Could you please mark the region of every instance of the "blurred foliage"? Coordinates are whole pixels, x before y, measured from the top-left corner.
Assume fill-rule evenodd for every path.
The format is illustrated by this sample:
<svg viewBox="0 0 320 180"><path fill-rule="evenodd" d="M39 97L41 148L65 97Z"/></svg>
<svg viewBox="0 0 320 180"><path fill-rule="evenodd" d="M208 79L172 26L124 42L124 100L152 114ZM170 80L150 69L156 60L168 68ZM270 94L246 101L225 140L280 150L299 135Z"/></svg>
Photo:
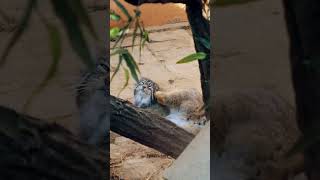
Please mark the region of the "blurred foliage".
<svg viewBox="0 0 320 180"><path fill-rule="evenodd" d="M196 52L198 53L193 53L183 58L178 61L177 60L177 64L189 63L190 62L198 60L204 60L207 56L207 54L203 52ZM210 50L211 46L210 44L210 40L209 37L204 38L200 37L199 37L195 39L197 40L195 41L197 41L201 44L208 50Z"/></svg>
<svg viewBox="0 0 320 180"><path fill-rule="evenodd" d="M81 0L75 1L69 0L65 1L57 0L49 0L55 15L63 23L63 27L67 33L70 44L74 51L88 68L90 70L94 69L95 64L90 53L86 39L84 35L85 33L83 27L87 30L91 36L97 40L99 40L97 35L91 22L88 13ZM61 46L61 34L59 29L56 24L50 22L42 15L38 5L39 0L29 0L16 28L9 40L0 58L0 69L4 66L10 53L25 32L29 25L32 14L34 14L40 19L42 24L46 27L49 39L48 46L51 52L52 58L52 62L42 82L35 89L25 105L25 109L28 107L34 96L42 90L55 75L58 70L58 65L60 61L62 51ZM1 9L1 17L10 17L4 13Z"/></svg>
<svg viewBox="0 0 320 180"><path fill-rule="evenodd" d="M127 87L131 74L132 78L137 82L139 81L139 75L140 71L136 61L131 54L123 45L124 40L127 38L129 29L132 29L132 40L131 42L133 51L137 39L140 39L139 44L139 55L141 59L141 53L145 43L149 41L149 37L148 33L145 29L143 24L140 20L141 13L138 6L134 11L134 15L131 15L121 2L118 0L113 0L117 6L117 7L125 16L125 23L120 27L114 27L110 29L110 40L114 42L110 50L110 56L115 56L116 55L120 57L115 70L111 77L111 82L115 76L119 71L121 66L125 74L125 83L118 95L119 96L122 91ZM123 19L123 18L113 10L111 10L110 15L110 21L119 21ZM125 63L128 68L124 67L123 63Z"/></svg>

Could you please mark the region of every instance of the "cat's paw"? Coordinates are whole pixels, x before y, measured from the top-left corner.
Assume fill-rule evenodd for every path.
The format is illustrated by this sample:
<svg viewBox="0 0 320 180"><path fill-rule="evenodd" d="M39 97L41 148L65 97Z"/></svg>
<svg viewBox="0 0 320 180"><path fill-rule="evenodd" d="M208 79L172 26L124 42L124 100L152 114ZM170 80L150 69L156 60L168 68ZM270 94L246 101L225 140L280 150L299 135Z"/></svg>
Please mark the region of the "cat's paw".
<svg viewBox="0 0 320 180"><path fill-rule="evenodd" d="M155 94L154 93L156 99L159 104L165 105L165 93L160 91L156 91Z"/></svg>

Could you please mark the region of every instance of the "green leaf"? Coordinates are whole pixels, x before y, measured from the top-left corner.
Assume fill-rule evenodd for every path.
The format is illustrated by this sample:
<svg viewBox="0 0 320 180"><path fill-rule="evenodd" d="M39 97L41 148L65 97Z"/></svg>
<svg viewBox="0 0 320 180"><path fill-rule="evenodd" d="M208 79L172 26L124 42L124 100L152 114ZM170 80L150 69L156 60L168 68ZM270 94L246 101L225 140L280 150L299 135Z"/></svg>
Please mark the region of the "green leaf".
<svg viewBox="0 0 320 180"><path fill-rule="evenodd" d="M148 32L146 31L144 31L143 34L142 47L143 48L145 44L145 42L149 42L150 41Z"/></svg>
<svg viewBox="0 0 320 180"><path fill-rule="evenodd" d="M118 44L120 41L120 40L124 40L126 35L126 33L125 33L127 29L128 29L131 24L131 21L127 23L121 30L120 37L117 39L112 48L115 48Z"/></svg>
<svg viewBox="0 0 320 180"><path fill-rule="evenodd" d="M115 39L120 36L121 29L118 27L113 27L115 28L111 28L110 31L110 39Z"/></svg>
<svg viewBox="0 0 320 180"><path fill-rule="evenodd" d="M50 46L52 57L52 63L46 76L44 82L43 80L42 86L44 86L47 82L48 81L53 78L58 69L58 65L60 61L62 49L61 48L62 45L61 40L61 36L59 31L58 28L50 24L47 24L46 26L47 28L50 40Z"/></svg>
<svg viewBox="0 0 320 180"><path fill-rule="evenodd" d="M37 1L35 0L29 0L26 9L23 14L20 22L16 30L13 35L10 39L9 42L5 48L3 54L1 55L0 62L0 67L2 67L5 63L8 56L10 52L16 43L20 38L28 25L29 20L31 16L32 12L33 9L36 4Z"/></svg>
<svg viewBox="0 0 320 180"><path fill-rule="evenodd" d="M127 65L130 70L132 76L137 83L139 80L136 70L138 70L138 72L140 72L138 67L134 59L131 55L130 53L124 53L126 54L122 54L123 58L125 61Z"/></svg>
<svg viewBox="0 0 320 180"><path fill-rule="evenodd" d="M123 54L128 53L128 50L123 48L120 48L116 50L109 55L111 56L115 55L119 54L119 55Z"/></svg>
<svg viewBox="0 0 320 180"><path fill-rule="evenodd" d="M122 64L123 59L122 55L119 55L119 61L115 70L113 74L112 75L110 82L112 82L112 81L116 74L119 70L120 69L120 65Z"/></svg>
<svg viewBox="0 0 320 180"><path fill-rule="evenodd" d="M201 37L197 37L196 40L200 41L201 44L206 48L210 50L211 46L210 40L208 39L203 38Z"/></svg>
<svg viewBox="0 0 320 180"><path fill-rule="evenodd" d="M127 53L124 54L128 55L131 60L133 65L136 70L140 73L140 71L139 67L133 57L129 52L128 50Z"/></svg>
<svg viewBox="0 0 320 180"><path fill-rule="evenodd" d="M53 25L48 23L48 22L43 21L47 29L47 30L49 37L49 42L52 58L52 62L47 73L45 77L36 89L32 92L30 97L27 100L23 108L25 112L29 106L36 95L43 90L44 86L45 88L49 82L54 76L56 73L58 69L58 65L60 61L61 57L61 51L62 53L61 46L61 36L59 31L58 28Z"/></svg>
<svg viewBox="0 0 320 180"><path fill-rule="evenodd" d="M87 44L82 31L80 27L79 21L76 14L72 11L70 11L71 8L69 3L66 2L68 1L51 0L51 2L54 8L55 13L57 16L63 23L67 32L69 40L73 49L85 64L88 66L89 70L93 70L94 68L94 63Z"/></svg>
<svg viewBox="0 0 320 180"><path fill-rule="evenodd" d="M136 21L135 26L133 33L132 42L132 51L134 48L135 43L134 45L135 41L135 40L137 36L137 31L139 27L139 20L137 17Z"/></svg>
<svg viewBox="0 0 320 180"><path fill-rule="evenodd" d="M89 17L88 13L83 4L83 1L81 0L71 0L67 1L65 1L70 3L70 6L75 14L76 14L81 23L85 25L90 32L92 36L96 39L98 39L98 36L95 30Z"/></svg>
<svg viewBox="0 0 320 180"><path fill-rule="evenodd" d="M131 21L132 20L132 16L128 13L127 9L122 5L122 2L121 4L119 0L114 0L114 1L116 4L120 9L126 16L128 19L128 21Z"/></svg>
<svg viewBox="0 0 320 180"><path fill-rule="evenodd" d="M123 68L125 75L125 80L126 80L124 85L120 91L119 92L117 96L119 96L128 85L129 79L130 78L129 74L129 70L125 68Z"/></svg>
<svg viewBox="0 0 320 180"><path fill-rule="evenodd" d="M113 12L111 12L110 15L110 19L114 21L119 21L121 19L120 15L117 14Z"/></svg>
<svg viewBox="0 0 320 180"><path fill-rule="evenodd" d="M202 52L198 52L200 53L194 53L187 56L178 61L177 64L187 63L197 60L202 60L206 58L206 54Z"/></svg>

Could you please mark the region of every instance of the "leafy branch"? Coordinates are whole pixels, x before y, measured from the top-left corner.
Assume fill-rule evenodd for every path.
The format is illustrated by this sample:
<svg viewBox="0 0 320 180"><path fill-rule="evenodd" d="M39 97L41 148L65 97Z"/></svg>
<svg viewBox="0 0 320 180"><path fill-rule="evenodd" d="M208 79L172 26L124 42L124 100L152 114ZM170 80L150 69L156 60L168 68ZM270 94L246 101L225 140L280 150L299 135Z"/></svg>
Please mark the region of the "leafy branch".
<svg viewBox="0 0 320 180"><path fill-rule="evenodd" d="M130 28L133 29L132 36L132 52L137 38L140 38L139 49L139 55L141 59L141 53L144 46L146 42L149 42L149 37L148 33L145 29L143 24L140 20L141 13L138 6L134 11L134 15L131 15L121 2L118 0L113 0L117 6L126 17L125 24L120 27L114 27L110 29L110 40L115 42L111 49L111 56L118 55L119 59L115 70L111 77L111 82L115 76L119 71L120 67L122 66L125 73L125 83L118 95L127 87L130 77L129 73L136 82L140 81L138 75L140 72L138 65L134 58L128 50L122 46L122 45L128 34L127 32ZM110 11L110 20L115 21L119 21L123 18L121 16L113 11ZM123 64L125 62L127 68L125 68Z"/></svg>

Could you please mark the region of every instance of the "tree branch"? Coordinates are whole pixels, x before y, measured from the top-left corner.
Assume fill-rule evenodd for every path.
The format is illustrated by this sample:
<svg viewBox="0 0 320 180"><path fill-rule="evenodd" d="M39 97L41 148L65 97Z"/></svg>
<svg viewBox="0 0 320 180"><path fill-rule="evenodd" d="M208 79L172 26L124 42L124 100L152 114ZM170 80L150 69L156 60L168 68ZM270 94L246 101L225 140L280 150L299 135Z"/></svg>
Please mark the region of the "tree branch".
<svg viewBox="0 0 320 180"><path fill-rule="evenodd" d="M56 124L48 124L42 120L38 119L18 113L8 108L0 107L0 112L1 116L0 123L0 179L8 179L15 180L26 179L67 180L71 179L84 180L92 180L109 179L109 171L106 170L109 156L105 150L99 149L84 143L80 141L68 131L62 127Z"/></svg>
<svg viewBox="0 0 320 180"><path fill-rule="evenodd" d="M161 117L146 110L141 109L134 106L129 102L120 99L113 96L110 97L111 111L110 129L115 132L121 135L131 139L142 144L155 149L161 152L176 159L194 137L194 135L180 128L171 122Z"/></svg>
<svg viewBox="0 0 320 180"><path fill-rule="evenodd" d="M188 4L187 5L186 10L192 33L195 46L196 52L203 52L207 54L206 58L200 61L198 61L200 73L200 78L203 97L203 100L206 106L206 110L207 116L209 113L209 109L210 86L209 82L210 78L210 49L208 49L198 40L199 38L210 39L210 22L202 16L202 11L203 5L201 0L195 0Z"/></svg>

